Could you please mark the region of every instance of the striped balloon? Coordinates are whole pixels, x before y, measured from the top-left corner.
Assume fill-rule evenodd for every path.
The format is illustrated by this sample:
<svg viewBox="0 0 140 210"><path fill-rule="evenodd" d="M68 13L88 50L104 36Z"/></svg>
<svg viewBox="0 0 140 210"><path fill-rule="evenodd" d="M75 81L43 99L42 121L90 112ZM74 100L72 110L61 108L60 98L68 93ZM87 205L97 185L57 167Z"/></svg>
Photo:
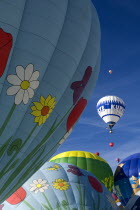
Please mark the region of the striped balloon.
<svg viewBox="0 0 140 210"><path fill-rule="evenodd" d="M118 121L123 115L125 110L125 105L124 101L120 98L116 96L106 96L102 98L98 101L97 106L97 111L99 115L104 121L104 122L108 124L110 129L110 133L112 133L112 128Z"/></svg>

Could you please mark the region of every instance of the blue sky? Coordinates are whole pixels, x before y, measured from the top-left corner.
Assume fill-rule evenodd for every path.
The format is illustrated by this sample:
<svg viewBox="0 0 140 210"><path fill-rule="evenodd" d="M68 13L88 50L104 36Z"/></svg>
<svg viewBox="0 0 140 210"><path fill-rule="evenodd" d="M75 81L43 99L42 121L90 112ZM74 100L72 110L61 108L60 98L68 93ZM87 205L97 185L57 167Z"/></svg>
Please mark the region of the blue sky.
<svg viewBox="0 0 140 210"><path fill-rule="evenodd" d="M121 160L129 155L140 152L140 115L139 111L140 103L140 10L139 12L140 4L140 0L93 0L94 5L96 8L99 16L101 27L101 52L102 56L101 61L101 65L99 77L95 88L86 108L74 130L65 143L59 148L55 154L71 150L79 150L93 152L91 153L99 152L101 157L105 159L110 165L114 171L117 166L115 159L119 157ZM126 105L126 110L124 115L116 125L115 125L113 134L109 134L106 129L106 125L98 115L96 111L96 104L99 99L106 95L115 95L123 99ZM115 144L113 148L109 147L109 142L114 142ZM111 76L108 72L109 68L113 70L113 74Z"/></svg>

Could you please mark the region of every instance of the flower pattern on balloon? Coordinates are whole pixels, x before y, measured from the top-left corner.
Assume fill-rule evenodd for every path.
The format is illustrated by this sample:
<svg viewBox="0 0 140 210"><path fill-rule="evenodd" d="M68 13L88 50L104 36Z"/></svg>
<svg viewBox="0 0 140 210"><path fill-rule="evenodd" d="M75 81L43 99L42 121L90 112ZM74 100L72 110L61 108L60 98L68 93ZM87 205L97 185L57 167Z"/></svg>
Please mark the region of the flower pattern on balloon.
<svg viewBox="0 0 140 210"><path fill-rule="evenodd" d="M7 202L12 205L15 205L21 202L25 199L27 194L23 187L21 187L13 193L10 197L6 199Z"/></svg>
<svg viewBox="0 0 140 210"><path fill-rule="evenodd" d="M48 185L46 180L39 179L37 180L33 180L33 183L31 184L30 185L31 188L30 189L31 193L33 190L35 193L42 192L43 193L47 188L48 190L49 184Z"/></svg>
<svg viewBox="0 0 140 210"><path fill-rule="evenodd" d="M67 190L70 186L67 181L66 181L63 179L56 179L53 183L52 181L53 185L52 186L56 189L58 189L62 191L63 190Z"/></svg>
<svg viewBox="0 0 140 210"><path fill-rule="evenodd" d="M40 98L40 102L33 102L34 106L31 107L32 112L30 113L34 116L35 116L34 122L37 123L38 123L39 126L44 123L45 123L47 119L50 115L54 108L56 103L55 98L56 97L53 97L50 95L49 94L47 98L44 98L42 95Z"/></svg>
<svg viewBox="0 0 140 210"><path fill-rule="evenodd" d="M70 172L74 174L75 175L79 176L83 176L83 174L78 167L72 165L68 165L69 168L71 168L66 171L69 172Z"/></svg>
<svg viewBox="0 0 140 210"><path fill-rule="evenodd" d="M102 193L103 191L102 185L100 183L95 177L89 176L88 175L88 179L92 187L98 192Z"/></svg>
<svg viewBox="0 0 140 210"><path fill-rule="evenodd" d="M7 95L15 95L15 104L18 105L23 101L24 104L27 104L30 98L31 99L34 95L34 91L39 85L39 81L37 80L39 76L39 71L34 71L34 67L33 64L28 64L26 68L24 70L23 66L18 66L16 67L16 71L17 75L8 75L7 80L12 86L7 89Z"/></svg>
<svg viewBox="0 0 140 210"><path fill-rule="evenodd" d="M46 169L47 170L56 170L61 169L61 167L57 165L53 165L53 166Z"/></svg>

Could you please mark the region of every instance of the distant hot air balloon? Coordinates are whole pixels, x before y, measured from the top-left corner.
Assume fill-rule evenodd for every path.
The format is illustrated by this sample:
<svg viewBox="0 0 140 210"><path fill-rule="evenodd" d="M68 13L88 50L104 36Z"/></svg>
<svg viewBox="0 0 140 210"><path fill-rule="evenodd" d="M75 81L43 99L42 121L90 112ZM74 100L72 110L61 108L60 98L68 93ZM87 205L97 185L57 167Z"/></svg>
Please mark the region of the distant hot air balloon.
<svg viewBox="0 0 140 210"><path fill-rule="evenodd" d="M116 158L116 160L119 164L120 161L120 158Z"/></svg>
<svg viewBox="0 0 140 210"><path fill-rule="evenodd" d="M113 173L111 168L107 162L102 158L101 157L89 152L81 151L68 151L59 154L51 158L49 161L57 163L64 163L62 162L73 164L78 167L82 169L86 170L90 172L96 176L110 191L112 191L113 183Z"/></svg>
<svg viewBox="0 0 140 210"><path fill-rule="evenodd" d="M112 128L118 121L122 116L124 113L125 109L125 105L122 99L116 96L106 96L102 98L98 101L97 106L97 111L99 115L104 121L104 122L108 124L110 129L110 133L112 133Z"/></svg>
<svg viewBox="0 0 140 210"><path fill-rule="evenodd" d="M107 71L110 73L108 74L112 74L113 71L111 70Z"/></svg>
<svg viewBox="0 0 140 210"><path fill-rule="evenodd" d="M117 210L118 208L110 193L104 185L91 173L85 170L83 170L71 164L67 163L61 163L57 164L52 162L47 162L21 187L7 199L4 203L3 210L10 210L14 209L18 210L25 209L43 210L44 209L53 210L57 209L60 210L64 209L71 210L85 210L83 209L99 210L108 209Z"/></svg>
<svg viewBox="0 0 140 210"><path fill-rule="evenodd" d="M99 152L95 152L95 155L99 156L101 154Z"/></svg>
<svg viewBox="0 0 140 210"><path fill-rule="evenodd" d="M112 143L111 141L109 144L110 147L113 147L114 145L113 141Z"/></svg>
<svg viewBox="0 0 140 210"><path fill-rule="evenodd" d="M117 195L119 199L123 206L126 206L128 202L134 194L135 195L139 190L140 192L140 153L136 153L126 158L120 162L115 172L114 179L114 184L116 192Z"/></svg>
<svg viewBox="0 0 140 210"><path fill-rule="evenodd" d="M0 1L0 18L1 22L0 29L0 127L0 203L11 195L15 191L51 157L57 149L67 138L86 106L88 100L93 91L99 73L100 63L100 28L98 16L91 0L62 1L52 0L31 0L27 1L23 0L17 1Z"/></svg>

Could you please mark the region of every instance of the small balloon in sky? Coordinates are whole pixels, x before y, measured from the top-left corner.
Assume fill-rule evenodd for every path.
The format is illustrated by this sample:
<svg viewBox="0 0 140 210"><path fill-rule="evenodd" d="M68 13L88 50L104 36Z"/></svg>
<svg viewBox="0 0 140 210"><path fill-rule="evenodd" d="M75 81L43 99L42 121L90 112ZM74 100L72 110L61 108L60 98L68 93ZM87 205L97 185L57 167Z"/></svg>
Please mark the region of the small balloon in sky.
<svg viewBox="0 0 140 210"><path fill-rule="evenodd" d="M110 147L113 147L114 145L113 141L112 143L111 141L109 144Z"/></svg>
<svg viewBox="0 0 140 210"><path fill-rule="evenodd" d="M120 161L120 158L116 158L116 160L119 164Z"/></svg>
<svg viewBox="0 0 140 210"><path fill-rule="evenodd" d="M95 152L95 155L99 156L101 154L99 152Z"/></svg>
<svg viewBox="0 0 140 210"><path fill-rule="evenodd" d="M111 74L114 72L111 70L108 71L110 75Z"/></svg>

